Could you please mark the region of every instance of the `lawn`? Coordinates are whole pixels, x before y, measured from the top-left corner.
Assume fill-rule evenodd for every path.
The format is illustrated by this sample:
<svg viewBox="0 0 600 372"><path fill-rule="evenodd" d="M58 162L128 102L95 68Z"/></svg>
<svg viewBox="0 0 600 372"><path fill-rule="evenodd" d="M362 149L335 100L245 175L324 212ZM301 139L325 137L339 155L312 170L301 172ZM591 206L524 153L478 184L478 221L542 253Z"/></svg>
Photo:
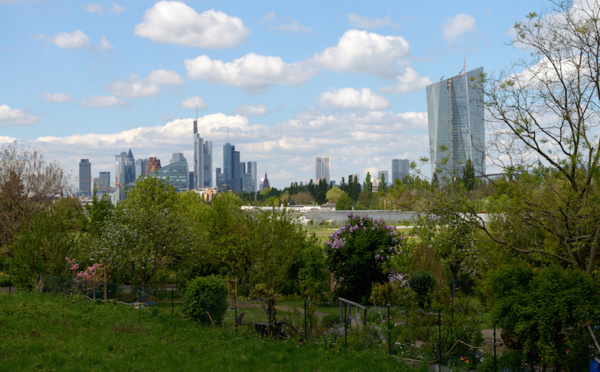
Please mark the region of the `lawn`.
<svg viewBox="0 0 600 372"><path fill-rule="evenodd" d="M346 350L338 343L319 340L304 343L292 339L277 341L258 337L252 329L234 329L227 326L213 328L200 325L176 313L171 315L170 307L162 306L137 311L125 305L87 301L78 296L69 297L51 294L19 293L11 295L0 293L0 370L13 371L36 370L119 370L136 371L161 370L278 371L374 371L401 370L405 368L379 349L359 351Z"/></svg>

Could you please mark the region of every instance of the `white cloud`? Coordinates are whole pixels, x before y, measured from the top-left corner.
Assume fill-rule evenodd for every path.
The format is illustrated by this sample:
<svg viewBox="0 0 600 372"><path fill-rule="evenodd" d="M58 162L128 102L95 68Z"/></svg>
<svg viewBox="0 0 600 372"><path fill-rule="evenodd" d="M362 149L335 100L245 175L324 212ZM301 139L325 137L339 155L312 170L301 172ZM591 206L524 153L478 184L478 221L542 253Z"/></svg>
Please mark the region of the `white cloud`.
<svg viewBox="0 0 600 372"><path fill-rule="evenodd" d="M110 13L117 14L117 15L121 13L127 9L115 3L114 3L112 7L110 8L96 4L92 3L91 3L86 6L84 6L84 10L87 12L92 13L98 13L99 15L103 15L105 11L109 11Z"/></svg>
<svg viewBox="0 0 600 372"><path fill-rule="evenodd" d="M194 96L187 99L181 102L181 107L185 108L200 109L204 109L208 108L206 103L202 98L198 96Z"/></svg>
<svg viewBox="0 0 600 372"><path fill-rule="evenodd" d="M463 14L459 14L452 18L448 18L446 22L442 27L444 38L449 45L455 45L456 39L466 33L474 33L478 31L475 18L469 15Z"/></svg>
<svg viewBox="0 0 600 372"><path fill-rule="evenodd" d="M146 11L143 21L134 28L134 35L146 37L155 42L166 43L173 43L185 46L190 46L206 48L228 48L238 45L244 41L249 32L240 18L231 16L219 11L209 10L199 14L192 8L184 3L176 1L160 1Z"/></svg>
<svg viewBox="0 0 600 372"><path fill-rule="evenodd" d="M307 26L302 25L296 20L291 20L291 21L268 27L272 30L278 31L284 33L291 33L296 34L300 32L309 33L313 32L313 29Z"/></svg>
<svg viewBox="0 0 600 372"><path fill-rule="evenodd" d="M0 105L0 126L27 126L35 124L40 120L35 114L25 112L21 110L12 108L7 105Z"/></svg>
<svg viewBox="0 0 600 372"><path fill-rule="evenodd" d="M263 105L258 105L242 104L237 107L237 108L235 112L239 115L248 116L262 116L266 115L270 112L269 111L267 107Z"/></svg>
<svg viewBox="0 0 600 372"><path fill-rule="evenodd" d="M17 139L13 137L5 136L0 136L0 144L4 144L13 143L18 140Z"/></svg>
<svg viewBox="0 0 600 372"><path fill-rule="evenodd" d="M354 88L344 88L339 90L330 90L332 91L322 93L317 102L318 105L324 107L344 109L362 109L377 110L389 107L389 101L385 98L373 92L368 88L363 88L359 90L355 90Z"/></svg>
<svg viewBox="0 0 600 372"><path fill-rule="evenodd" d="M328 48L321 53L316 53L312 60L315 65L335 71L348 71L384 77L391 77L397 74L398 70L398 65L403 63L402 59L406 57L410 54L410 47L408 42L401 36L383 36L378 34L357 30L348 30L340 39L337 46Z"/></svg>
<svg viewBox="0 0 600 372"><path fill-rule="evenodd" d="M51 37L48 37L42 34L35 38L48 41L52 43L61 48L78 49L91 49L92 45L90 38L80 30L77 30L70 33L63 32Z"/></svg>
<svg viewBox="0 0 600 372"><path fill-rule="evenodd" d="M392 21L389 17L383 18L374 18L372 19L366 16L361 16L350 13L348 16L348 20L350 24L354 27L366 29L373 28L388 26L396 28L400 28L399 24Z"/></svg>
<svg viewBox="0 0 600 372"><path fill-rule="evenodd" d="M100 15L102 15L104 11L102 7L100 5L91 3L86 6L84 6L84 10L89 13L97 13Z"/></svg>
<svg viewBox="0 0 600 372"><path fill-rule="evenodd" d="M271 21L276 19L276 13L274 12L269 12L259 20L259 23L263 23Z"/></svg>
<svg viewBox="0 0 600 372"><path fill-rule="evenodd" d="M124 101L120 100L116 97L112 96L100 96L90 95L90 99L80 99L80 106L87 107L106 107L121 106L126 104Z"/></svg>
<svg viewBox="0 0 600 372"><path fill-rule="evenodd" d="M110 43L107 39L107 38L103 36L101 39L99 49L102 50L107 51L116 49Z"/></svg>
<svg viewBox="0 0 600 372"><path fill-rule="evenodd" d="M154 70L149 73L146 78L142 79L137 75L131 73L127 80L118 80L110 84L108 89L113 95L121 97L134 98L151 97L160 93L161 86L166 85L183 85L186 83L183 79L177 72L170 70Z"/></svg>
<svg viewBox="0 0 600 372"><path fill-rule="evenodd" d="M278 57L263 56L251 53L231 62L225 62L218 60L211 60L209 56L203 55L193 59L184 60L188 78L193 79L204 79L208 82L235 86L243 90L253 92L262 92L271 84L295 85L302 84L315 75L315 71L303 63L287 63Z"/></svg>
<svg viewBox="0 0 600 372"><path fill-rule="evenodd" d="M395 94L404 94L422 90L428 85L432 84L431 78L427 77L420 77L416 71L411 67L406 67L403 74L399 74L396 78L396 85L388 86L380 88L380 91L384 93Z"/></svg>
<svg viewBox="0 0 600 372"><path fill-rule="evenodd" d="M72 98L70 95L62 93L41 93L37 95L43 98L48 102L57 103L61 103L72 102Z"/></svg>

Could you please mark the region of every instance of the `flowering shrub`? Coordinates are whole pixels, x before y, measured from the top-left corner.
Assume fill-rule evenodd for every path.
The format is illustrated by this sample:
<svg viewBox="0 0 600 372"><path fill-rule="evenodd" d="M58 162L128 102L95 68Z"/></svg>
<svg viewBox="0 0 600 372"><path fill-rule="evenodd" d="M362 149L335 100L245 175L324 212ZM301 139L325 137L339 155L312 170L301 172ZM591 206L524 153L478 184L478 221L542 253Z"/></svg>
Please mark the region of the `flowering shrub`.
<svg viewBox="0 0 600 372"><path fill-rule="evenodd" d="M350 213L346 224L331 235L325 245L325 250L327 269L334 274L337 284L337 294L344 298L365 303L368 298L374 283L383 283L387 281L386 263L395 255L400 253L399 249L402 245L401 240L395 233L395 227L386 225L381 219L376 221L366 216L359 217Z"/></svg>

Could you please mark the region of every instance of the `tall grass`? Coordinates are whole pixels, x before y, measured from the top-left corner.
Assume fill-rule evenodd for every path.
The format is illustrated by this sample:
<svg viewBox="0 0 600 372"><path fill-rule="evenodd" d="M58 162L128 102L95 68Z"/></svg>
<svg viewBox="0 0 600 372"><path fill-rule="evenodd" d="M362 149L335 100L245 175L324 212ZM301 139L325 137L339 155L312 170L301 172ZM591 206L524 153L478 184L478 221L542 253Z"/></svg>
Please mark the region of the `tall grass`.
<svg viewBox="0 0 600 372"><path fill-rule="evenodd" d="M49 294L20 293L12 295L0 293L0 371L53 370L154 371L365 371L401 370L405 368L379 350L352 351L343 349L341 345L334 346L315 343L301 343L297 341L274 341L257 337L252 330L215 329L203 326L181 316L168 314L155 308L150 310L136 310L123 305L85 301L80 298Z"/></svg>

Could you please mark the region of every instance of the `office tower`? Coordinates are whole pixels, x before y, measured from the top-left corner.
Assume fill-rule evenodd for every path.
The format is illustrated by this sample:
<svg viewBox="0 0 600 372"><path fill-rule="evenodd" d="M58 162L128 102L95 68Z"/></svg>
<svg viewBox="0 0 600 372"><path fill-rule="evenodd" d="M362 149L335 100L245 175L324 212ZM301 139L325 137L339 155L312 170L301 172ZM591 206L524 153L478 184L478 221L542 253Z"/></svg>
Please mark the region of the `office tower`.
<svg viewBox="0 0 600 372"><path fill-rule="evenodd" d="M188 176L188 188L189 190L193 190L195 187L194 182L195 178L194 175L194 171L189 171Z"/></svg>
<svg viewBox="0 0 600 372"><path fill-rule="evenodd" d="M388 183L389 185L390 181L389 174L387 170L383 171L378 171L378 173L377 177L380 182L382 178L382 176L384 176L384 179L387 185Z"/></svg>
<svg viewBox="0 0 600 372"><path fill-rule="evenodd" d="M116 168L115 177L116 175L115 183L122 184L122 185L126 184L126 171L125 160L127 156L127 152L121 152L120 155L115 155L116 164Z"/></svg>
<svg viewBox="0 0 600 372"><path fill-rule="evenodd" d="M401 182L404 178L404 177L409 175L409 160L407 159L393 159L392 162L392 179L390 180L392 184L396 182L396 179L400 179Z"/></svg>
<svg viewBox="0 0 600 372"><path fill-rule="evenodd" d="M233 160L235 148L235 146L227 143L223 147L223 173L225 176L225 184L231 187L230 183L234 176L233 164Z"/></svg>
<svg viewBox="0 0 600 372"><path fill-rule="evenodd" d="M141 175L145 175L148 163L148 159L147 158L143 159L136 159L135 162L135 175L136 179L140 177Z"/></svg>
<svg viewBox="0 0 600 372"><path fill-rule="evenodd" d="M244 185L243 190L249 192L253 193L257 191L257 162L247 162L246 172L244 175Z"/></svg>
<svg viewBox="0 0 600 372"><path fill-rule="evenodd" d="M270 183L267 176L267 172L265 170L265 176L262 185L262 190L269 188L270 188Z"/></svg>
<svg viewBox="0 0 600 372"><path fill-rule="evenodd" d="M199 134L197 120L194 120L193 132L194 138L194 184L195 188L212 187L212 141L205 141Z"/></svg>
<svg viewBox="0 0 600 372"><path fill-rule="evenodd" d="M240 151L233 151L233 155L232 168L233 176L232 180L228 183L233 191L238 192L242 192L242 171L240 161Z"/></svg>
<svg viewBox="0 0 600 372"><path fill-rule="evenodd" d="M188 188L188 180L189 172L187 160L183 156L181 153L174 153L169 165L167 165L156 170L156 177L164 182L167 182L174 187L177 192L185 192ZM176 159L177 161L171 161Z"/></svg>
<svg viewBox="0 0 600 372"><path fill-rule="evenodd" d="M150 174L157 170L161 168L161 164L160 159L158 159L155 157L149 157L148 162L147 168L146 170L146 174Z"/></svg>
<svg viewBox="0 0 600 372"><path fill-rule="evenodd" d="M109 189L111 185L110 172L100 172L99 174L100 182L99 189L99 193L106 194L107 194Z"/></svg>
<svg viewBox="0 0 600 372"><path fill-rule="evenodd" d="M430 150L432 166L432 173L438 168L442 170L442 179L452 180L461 176L467 161L471 160L476 175L481 175L485 173L485 129L483 96L480 87L480 77L483 73L483 66L474 70L462 73L449 79L439 81L426 87L428 112Z"/></svg>
<svg viewBox="0 0 600 372"><path fill-rule="evenodd" d="M92 178L91 175L91 164L88 159L81 159L79 165L79 194L82 195L87 195L87 196L91 195Z"/></svg>
<svg viewBox="0 0 600 372"><path fill-rule="evenodd" d="M329 156L316 156L316 169L315 184L318 184L320 179L326 179L328 185L330 181L330 160Z"/></svg>
<svg viewBox="0 0 600 372"><path fill-rule="evenodd" d="M128 184L132 182L135 182L136 177L135 166L135 160L131 150L130 148L129 151L125 159L125 183Z"/></svg>
<svg viewBox="0 0 600 372"><path fill-rule="evenodd" d="M225 173L221 172L221 168L216 168L216 186L219 187L227 184L226 176Z"/></svg>

